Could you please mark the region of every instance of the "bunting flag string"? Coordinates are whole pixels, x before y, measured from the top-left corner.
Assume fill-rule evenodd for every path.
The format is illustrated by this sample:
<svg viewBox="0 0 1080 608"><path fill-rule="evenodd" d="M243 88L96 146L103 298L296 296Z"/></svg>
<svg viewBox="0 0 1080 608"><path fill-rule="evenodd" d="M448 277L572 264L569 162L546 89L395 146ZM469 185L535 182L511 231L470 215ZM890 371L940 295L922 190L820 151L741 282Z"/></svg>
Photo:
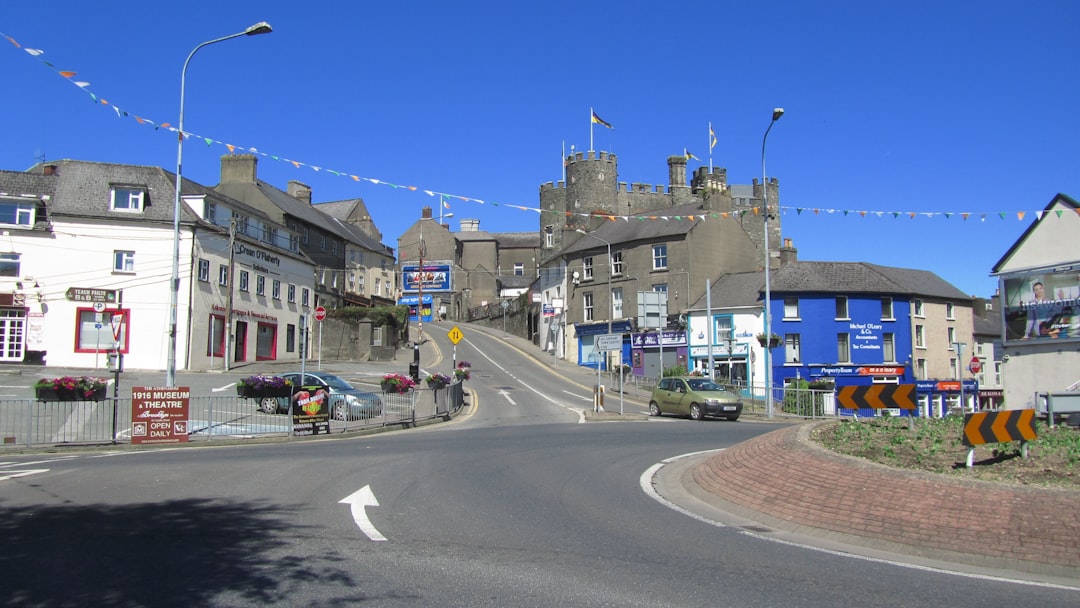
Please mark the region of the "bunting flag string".
<svg viewBox="0 0 1080 608"><path fill-rule="evenodd" d="M1 31L0 36L87 94L95 104L109 107L120 118L133 118L137 124L175 133L180 137L202 141L209 147L219 144L231 153L241 152L258 155L271 160L291 164L298 169L307 168L317 172L324 171L333 175L371 184L422 192L431 197L439 197L440 205L449 210L449 199L497 207L501 206L539 214L560 212L545 211L537 207L501 203L409 185L397 184L376 178L362 176L355 173L327 168L279 155L262 152L254 147L237 145L190 132L182 132L167 122L157 122L143 116L131 113L113 104L91 91L89 82L75 79L79 72L59 68L44 58L45 51L26 47ZM1010 212L904 211L882 211L793 206L780 205L778 210L782 214L793 212L800 217L807 210L815 215L826 214L857 215L860 219L871 215L880 218L891 216L895 219L905 216L913 220L921 216L932 219L939 216L947 220L958 214L963 222L975 218L984 223L995 214L1002 220L1008 219ZM760 207L748 207L727 212L705 212L693 215L677 216L634 214L627 215L565 212L566 217L586 217L606 219L612 221L705 221L740 218L749 212L756 216L761 213ZM1023 221L1029 211L1019 211L1014 213L1018 221ZM710 151L717 141L710 125ZM1044 210L1031 211L1038 219L1042 219ZM684 157L698 159L684 147ZM1057 209L1056 215L1059 219L1064 213Z"/></svg>

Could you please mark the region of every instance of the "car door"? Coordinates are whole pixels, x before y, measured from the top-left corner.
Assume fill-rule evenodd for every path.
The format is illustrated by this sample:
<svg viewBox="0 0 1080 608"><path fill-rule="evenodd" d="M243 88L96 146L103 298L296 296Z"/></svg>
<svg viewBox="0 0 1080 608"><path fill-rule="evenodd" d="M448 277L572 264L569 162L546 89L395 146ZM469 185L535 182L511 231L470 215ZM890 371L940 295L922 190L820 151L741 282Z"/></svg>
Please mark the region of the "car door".
<svg viewBox="0 0 1080 608"><path fill-rule="evenodd" d="M685 381L681 379L676 378L672 380L672 387L670 392L669 390L670 398L669 411L674 413L685 414L689 414L689 401L687 397L687 387Z"/></svg>

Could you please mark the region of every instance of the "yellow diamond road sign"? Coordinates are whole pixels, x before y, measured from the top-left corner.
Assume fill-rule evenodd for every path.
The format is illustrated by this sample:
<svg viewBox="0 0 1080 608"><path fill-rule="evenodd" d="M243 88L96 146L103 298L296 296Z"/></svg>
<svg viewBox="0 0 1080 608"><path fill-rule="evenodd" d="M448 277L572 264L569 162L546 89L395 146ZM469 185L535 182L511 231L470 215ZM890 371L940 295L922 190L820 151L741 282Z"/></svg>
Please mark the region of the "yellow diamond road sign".
<svg viewBox="0 0 1080 608"><path fill-rule="evenodd" d="M449 339L451 340L454 345L457 345L463 337L463 335L459 328L455 326L450 331L448 334Z"/></svg>

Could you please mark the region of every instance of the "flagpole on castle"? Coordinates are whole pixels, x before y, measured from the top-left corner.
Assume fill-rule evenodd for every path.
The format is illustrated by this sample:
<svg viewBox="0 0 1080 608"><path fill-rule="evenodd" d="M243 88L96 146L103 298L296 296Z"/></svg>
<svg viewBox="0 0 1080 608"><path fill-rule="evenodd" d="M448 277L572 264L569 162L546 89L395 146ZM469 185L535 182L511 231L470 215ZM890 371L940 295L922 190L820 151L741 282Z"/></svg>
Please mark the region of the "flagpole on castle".
<svg viewBox="0 0 1080 608"><path fill-rule="evenodd" d="M712 134L713 132L711 122L710 120L708 124L709 130L709 173L711 174L713 170L712 155L713 142L712 141L713 136Z"/></svg>
<svg viewBox="0 0 1080 608"><path fill-rule="evenodd" d="M595 114L593 109L594 108L590 107L589 121L590 127L590 141L589 152L592 153L594 149L593 146L593 130L595 122L593 118Z"/></svg>

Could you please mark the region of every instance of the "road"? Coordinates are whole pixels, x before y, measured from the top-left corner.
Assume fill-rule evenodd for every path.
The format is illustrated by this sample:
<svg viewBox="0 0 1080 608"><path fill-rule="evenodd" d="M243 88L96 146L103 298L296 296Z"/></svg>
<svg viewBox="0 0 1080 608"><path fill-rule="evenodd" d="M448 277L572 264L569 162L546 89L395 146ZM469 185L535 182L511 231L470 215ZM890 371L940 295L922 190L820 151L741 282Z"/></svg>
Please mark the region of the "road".
<svg viewBox="0 0 1080 608"><path fill-rule="evenodd" d="M457 348L457 358L473 363L471 410L447 423L376 435L255 445L219 445L152 450L14 456L0 464L0 526L4 527L0 590L7 606L586 606L802 606L806 607L1039 605L1072 607L1080 597L1075 590L953 575L881 561L869 561L769 541L687 515L650 495L648 472L658 463L683 454L724 448L777 427L770 423L670 420L582 424L579 410L589 405L589 392L484 332L469 332ZM442 327L427 330L445 355L451 351Z"/></svg>

